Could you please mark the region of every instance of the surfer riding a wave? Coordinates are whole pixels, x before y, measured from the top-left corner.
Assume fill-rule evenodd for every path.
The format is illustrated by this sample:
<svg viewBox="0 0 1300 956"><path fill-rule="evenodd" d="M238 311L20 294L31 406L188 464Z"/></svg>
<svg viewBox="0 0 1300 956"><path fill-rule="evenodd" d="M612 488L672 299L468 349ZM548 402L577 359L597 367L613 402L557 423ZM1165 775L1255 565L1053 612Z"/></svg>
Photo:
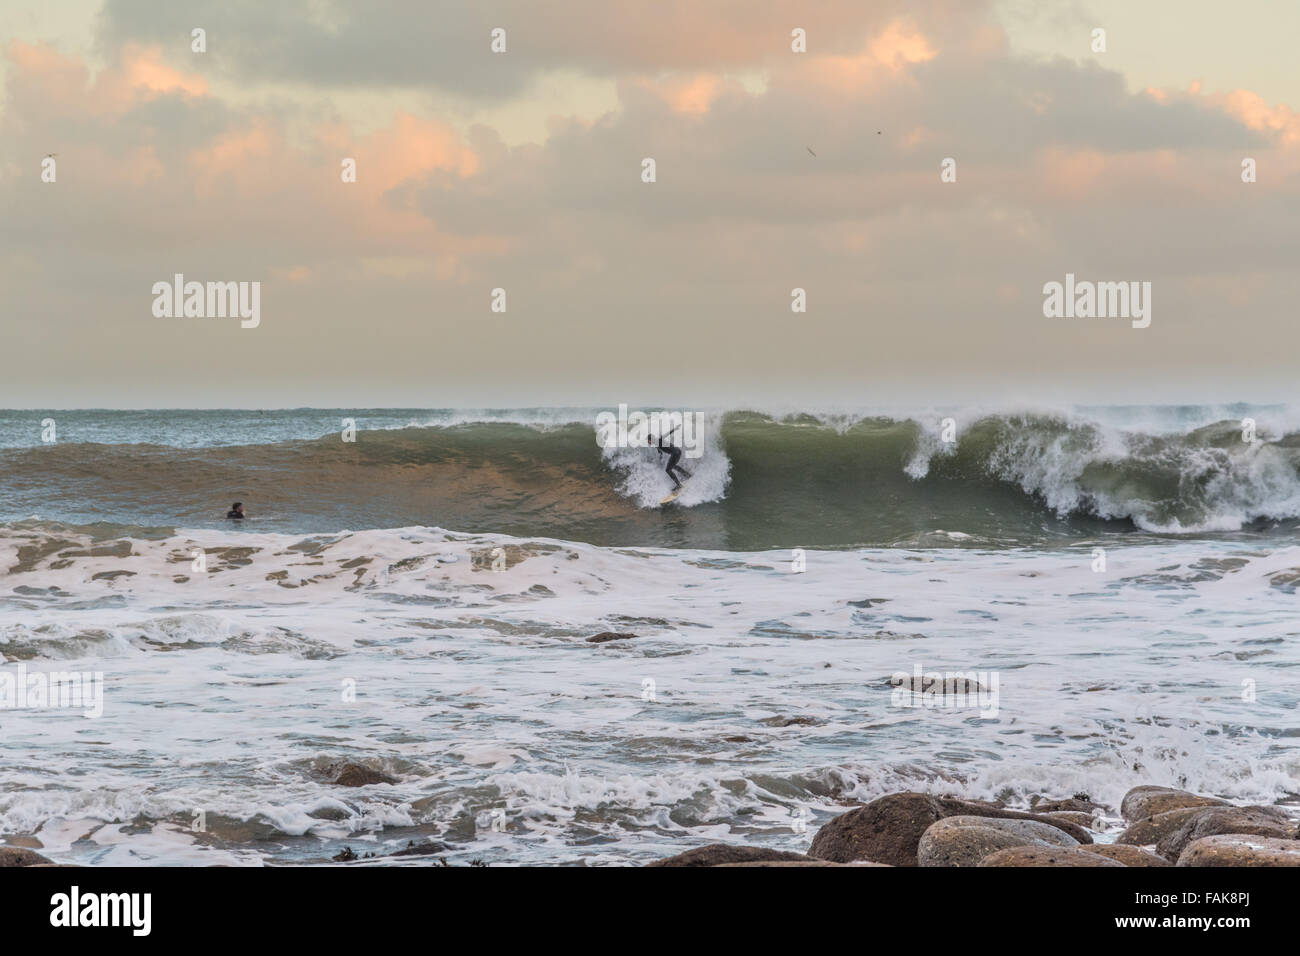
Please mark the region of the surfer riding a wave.
<svg viewBox="0 0 1300 956"><path fill-rule="evenodd" d="M680 472L684 477L689 478L691 474L678 464L683 454L682 449L671 443L665 445L665 439L670 437L682 426L678 425L664 435L660 436L657 447L660 457L666 452L670 456L665 471L674 484L674 492L679 491L683 485L674 472ZM647 444L653 444L655 438L651 435L647 435Z"/></svg>

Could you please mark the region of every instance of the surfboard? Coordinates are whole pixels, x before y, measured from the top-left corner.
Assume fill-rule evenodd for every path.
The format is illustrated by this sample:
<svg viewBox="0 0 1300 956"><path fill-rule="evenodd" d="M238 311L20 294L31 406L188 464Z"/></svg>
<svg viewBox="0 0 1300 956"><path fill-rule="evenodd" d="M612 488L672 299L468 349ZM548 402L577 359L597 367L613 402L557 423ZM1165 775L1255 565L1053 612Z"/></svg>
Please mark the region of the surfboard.
<svg viewBox="0 0 1300 956"><path fill-rule="evenodd" d="M661 500L660 505L664 505L673 501L678 497L685 486L685 481L682 485Z"/></svg>

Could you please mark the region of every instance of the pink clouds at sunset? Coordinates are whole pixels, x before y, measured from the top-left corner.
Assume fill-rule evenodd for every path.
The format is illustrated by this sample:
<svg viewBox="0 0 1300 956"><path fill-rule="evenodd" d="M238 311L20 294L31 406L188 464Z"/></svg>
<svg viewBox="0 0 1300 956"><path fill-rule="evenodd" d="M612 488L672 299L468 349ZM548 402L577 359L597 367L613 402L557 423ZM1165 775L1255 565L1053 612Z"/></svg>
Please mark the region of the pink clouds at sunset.
<svg viewBox="0 0 1300 956"><path fill-rule="evenodd" d="M1200 333L1160 342L1159 322L1143 344L1034 323L1033 296L1008 297L1008 287L1033 290L1077 259L1131 259L1159 277L1165 308L1201 330L1217 308L1241 309L1237 289L1221 303L1191 278L1250 270L1260 323L1286 337L1291 266L1281 261L1299 199L1300 126L1292 107L1247 89L1129 88L1102 56L1035 58L1018 55L992 4L707 5L674 3L615 18L606 4L574 4L574 19L555 24L527 4L512 9L507 54L490 52L488 22L466 7L435 23L414 3L378 23L350 17L267 22L254 4L207 18L208 53L191 51L188 25L166 13L135 22L130 4L105 3L92 55L49 39L17 36L5 44L0 196L13 228L0 258L26 339L39 351L57 340L41 316L64 310L74 326L92 294L102 317L83 332L111 353L117 328L142 320L137 288L176 259L202 257L269 281L262 347L245 365L251 382L264 364L286 363L300 383L345 360L374 369L391 360L374 343L430 334L422 313L477 317L488 290L508 284L533 313L504 339L488 318L459 319L457 338L440 346L460 369L492 363L527 392L553 375L570 384L589 348L582 313L616 308L629 322L605 333L611 353L634 349L640 322L671 332L707 323L738 357L719 379L707 355L685 356L673 376L717 391L759 382L779 367L819 368L818 385L844 392L864 380L895 388L901 367L918 362L953 388L973 387L1010 338L1030 334L1130 378L1149 366L1192 368L1217 358ZM814 286L816 335L791 343L780 360L761 345L794 285ZM568 77L539 138L522 138L509 120L552 87L557 70ZM319 344L343 332L364 302L383 303L367 320L383 335L340 356ZM888 331L893 358L864 347L863 315L925 315ZM420 364L399 355L382 380L396 392L418 386ZM58 153L58 188L42 190L35 160ZM1243 156L1259 164L1259 183L1240 182ZM654 185L639 179L645 157L659 167ZM806 31L807 53L791 50L793 29ZM1041 372L1030 363L1017 371L1031 388ZM214 354L237 347L208 330ZM613 368L595 373L592 387L625 373ZM955 182L940 181L941 163L954 160ZM340 177L345 160L355 161L355 182ZM15 375L35 374L41 363L25 360ZM1189 202L1204 206L1196 229Z"/></svg>

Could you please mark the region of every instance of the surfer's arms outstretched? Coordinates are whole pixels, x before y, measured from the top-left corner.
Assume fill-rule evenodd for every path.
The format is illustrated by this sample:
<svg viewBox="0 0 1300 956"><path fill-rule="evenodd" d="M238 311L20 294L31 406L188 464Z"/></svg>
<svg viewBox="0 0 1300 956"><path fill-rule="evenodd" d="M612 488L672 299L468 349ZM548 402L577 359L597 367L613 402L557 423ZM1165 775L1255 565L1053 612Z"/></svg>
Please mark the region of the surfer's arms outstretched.
<svg viewBox="0 0 1300 956"><path fill-rule="evenodd" d="M677 425L664 435L659 437L657 449L661 457L666 451L670 457L665 469L667 474L673 482L675 491L681 488L681 482L674 472L680 472L684 477L689 478L691 474L678 464L683 454L681 449L670 443L665 447L664 439L670 437L681 425ZM654 437L648 435L647 444L653 443Z"/></svg>

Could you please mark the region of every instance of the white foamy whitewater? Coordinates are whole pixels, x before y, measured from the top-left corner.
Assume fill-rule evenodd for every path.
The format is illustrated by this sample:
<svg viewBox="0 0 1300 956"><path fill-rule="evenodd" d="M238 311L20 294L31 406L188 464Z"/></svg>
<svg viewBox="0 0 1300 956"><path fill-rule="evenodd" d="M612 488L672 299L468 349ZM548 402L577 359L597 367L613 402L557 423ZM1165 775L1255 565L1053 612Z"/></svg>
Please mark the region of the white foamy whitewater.
<svg viewBox="0 0 1300 956"><path fill-rule="evenodd" d="M102 675L102 714L63 704L57 695L0 706L0 835L61 862L116 865L308 863L375 853L375 864L427 864L428 856L385 856L415 844L455 862L607 865L647 862L702 843L723 841L805 851L817 827L852 802L907 788L1026 803L1032 795L1084 792L1114 807L1129 786L1155 782L1257 803L1294 802L1298 772L1295 611L1300 549L1286 540L1073 540L1056 548L911 547L748 551L616 546L416 528L311 534L198 528L132 538L18 524L3 530L0 559L7 570L0 610L0 671ZM890 675L975 673L998 693L994 708L940 698L900 701ZM383 776L360 788L336 783L349 762Z"/></svg>

